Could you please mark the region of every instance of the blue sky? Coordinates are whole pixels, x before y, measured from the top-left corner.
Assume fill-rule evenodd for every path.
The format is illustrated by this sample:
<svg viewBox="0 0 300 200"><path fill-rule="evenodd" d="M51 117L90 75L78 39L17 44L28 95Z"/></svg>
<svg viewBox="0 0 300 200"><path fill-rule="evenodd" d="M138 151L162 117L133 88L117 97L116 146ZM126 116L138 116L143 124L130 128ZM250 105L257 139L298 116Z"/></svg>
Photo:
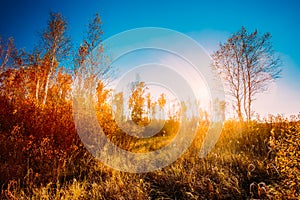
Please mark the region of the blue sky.
<svg viewBox="0 0 300 200"><path fill-rule="evenodd" d="M219 42L224 42L227 37L233 32L239 30L241 26L245 26L250 32L257 28L259 32L270 32L273 37L272 40L274 48L282 57L284 63L283 68L283 78L277 81L277 83L270 91L258 98L255 108L262 113L277 113L298 114L300 110L300 58L298 49L300 45L299 37L300 35L300 5L299 1L261 1L257 0L247 1L187 1L153 0L149 1L143 0L134 1L101 0L80 1L76 0L1 0L0 13L0 35L6 37L13 36L18 47L23 47L27 50L31 50L37 42L38 37L37 32L45 28L50 11L55 11L60 12L67 18L69 26L69 32L75 45L80 43L82 38L82 34L89 19L97 12L99 12L104 23L103 27L106 38L123 31L134 28L151 26L158 27L163 27L182 32L192 37L206 48L210 52L216 50Z"/></svg>

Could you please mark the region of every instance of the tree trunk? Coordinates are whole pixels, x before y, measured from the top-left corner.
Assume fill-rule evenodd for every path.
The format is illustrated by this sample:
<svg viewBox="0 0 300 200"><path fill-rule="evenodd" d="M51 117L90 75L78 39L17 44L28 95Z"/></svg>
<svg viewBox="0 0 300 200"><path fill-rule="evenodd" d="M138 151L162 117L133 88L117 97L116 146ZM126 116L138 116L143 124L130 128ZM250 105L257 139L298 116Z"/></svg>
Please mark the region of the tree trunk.
<svg viewBox="0 0 300 200"><path fill-rule="evenodd" d="M238 100L237 105L237 112L239 120L240 121L242 122L243 121L243 117L241 109L241 104L240 100Z"/></svg>
<svg viewBox="0 0 300 200"><path fill-rule="evenodd" d="M51 73L49 72L47 76L46 82L45 85L44 91L43 104L42 102L43 106L45 106L47 98L49 85L50 77Z"/></svg>
<svg viewBox="0 0 300 200"><path fill-rule="evenodd" d="M251 109L252 99L251 95L252 97L251 90L249 87L248 105L247 108L248 106L247 115L247 120L248 122L251 121Z"/></svg>
<svg viewBox="0 0 300 200"><path fill-rule="evenodd" d="M250 65L248 65L248 58L247 61L247 68L248 84L248 103L247 118L248 123L251 119L251 111L252 95L251 85L252 86L251 80L252 82L251 77L251 72Z"/></svg>
<svg viewBox="0 0 300 200"><path fill-rule="evenodd" d="M36 87L35 96L37 103L39 100L39 91L40 85L39 87L40 83L39 78L37 81Z"/></svg>

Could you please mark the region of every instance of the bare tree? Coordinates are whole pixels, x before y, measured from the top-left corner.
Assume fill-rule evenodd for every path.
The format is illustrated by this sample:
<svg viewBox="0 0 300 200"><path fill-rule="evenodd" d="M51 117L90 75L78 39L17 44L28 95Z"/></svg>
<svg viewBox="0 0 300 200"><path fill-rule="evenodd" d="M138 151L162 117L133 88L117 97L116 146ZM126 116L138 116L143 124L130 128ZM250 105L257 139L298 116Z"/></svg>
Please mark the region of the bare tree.
<svg viewBox="0 0 300 200"><path fill-rule="evenodd" d="M252 112L252 104L257 94L267 90L270 83L280 77L281 72L280 65L280 60L273 50L272 43L270 42L271 36L269 32L261 35L256 30L250 34L243 26L239 31L233 34L224 44L220 44L219 49L212 54L213 61L212 68L217 71L223 81L226 90L226 94L232 97L236 111L240 121L244 120L245 115L248 122L251 120Z"/></svg>
<svg viewBox="0 0 300 200"><path fill-rule="evenodd" d="M9 38L8 40L5 40L0 37L0 72L3 72L5 68L12 67L14 63L14 58L17 53L17 50L14 44L14 42L13 38Z"/></svg>
<svg viewBox="0 0 300 200"><path fill-rule="evenodd" d="M104 54L104 48L102 42L103 31L102 28L102 21L99 15L100 14L96 14L93 19L89 23L87 32L82 43L78 49L75 58L75 66L74 68L78 86L79 85L85 85L84 88L91 88L94 83L98 83L100 81L106 84L104 79L108 78L109 74L108 72L110 68L108 64L110 59Z"/></svg>

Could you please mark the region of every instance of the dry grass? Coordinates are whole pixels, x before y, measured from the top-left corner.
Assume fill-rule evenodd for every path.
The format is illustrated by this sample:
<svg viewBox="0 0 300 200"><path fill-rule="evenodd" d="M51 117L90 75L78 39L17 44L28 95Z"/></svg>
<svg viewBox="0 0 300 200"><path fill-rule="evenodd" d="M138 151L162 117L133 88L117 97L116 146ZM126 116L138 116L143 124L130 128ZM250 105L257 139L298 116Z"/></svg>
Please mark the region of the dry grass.
<svg viewBox="0 0 300 200"><path fill-rule="evenodd" d="M197 137L187 152L179 159L168 167L152 172L141 174L134 174L122 172L111 169L96 161L86 150L82 145L76 134L72 118L72 112L70 104L50 105L42 110L29 103L16 106L2 99L0 109L0 143L1 149L0 156L0 167L1 199L251 199L299 199L300 155L300 121L291 122L280 117L274 118L272 122L261 122L241 123L233 121L228 121L223 128L222 134L215 148L204 158L198 158L198 152L206 127L202 126L198 133ZM143 152L159 148L167 143L172 137L172 133L165 127L165 132L151 139L137 141L132 139L130 145L126 138L118 137L115 142L124 142L123 146L134 152ZM110 133L121 133L117 130L110 130Z"/></svg>

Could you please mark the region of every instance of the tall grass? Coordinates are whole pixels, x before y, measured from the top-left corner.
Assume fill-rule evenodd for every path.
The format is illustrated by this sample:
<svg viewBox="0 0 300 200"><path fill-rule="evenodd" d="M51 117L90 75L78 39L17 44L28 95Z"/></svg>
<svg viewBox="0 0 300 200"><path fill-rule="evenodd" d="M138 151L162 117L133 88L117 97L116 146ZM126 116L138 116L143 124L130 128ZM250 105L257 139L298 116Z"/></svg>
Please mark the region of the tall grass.
<svg viewBox="0 0 300 200"><path fill-rule="evenodd" d="M299 198L300 164L300 122L296 120L290 121L280 116L274 117L270 120L245 123L233 121L227 121L224 125L221 136L213 150L204 158L199 158L198 154L207 126L204 122L198 131L196 138L190 147L181 158L167 167L151 172L140 174L134 174L117 171L105 166L93 158L87 151L77 136L72 116L72 109L70 104L49 104L43 109L30 102L11 103L3 98L0 101L0 171L1 199L251 199L294 199ZM172 139L174 131L178 125L176 121L168 121L162 131L155 137L148 139L138 140L126 137L119 129L108 129L107 134L113 142L133 152L143 152L158 149L165 145ZM114 122L110 121L108 127L113 127Z"/></svg>

